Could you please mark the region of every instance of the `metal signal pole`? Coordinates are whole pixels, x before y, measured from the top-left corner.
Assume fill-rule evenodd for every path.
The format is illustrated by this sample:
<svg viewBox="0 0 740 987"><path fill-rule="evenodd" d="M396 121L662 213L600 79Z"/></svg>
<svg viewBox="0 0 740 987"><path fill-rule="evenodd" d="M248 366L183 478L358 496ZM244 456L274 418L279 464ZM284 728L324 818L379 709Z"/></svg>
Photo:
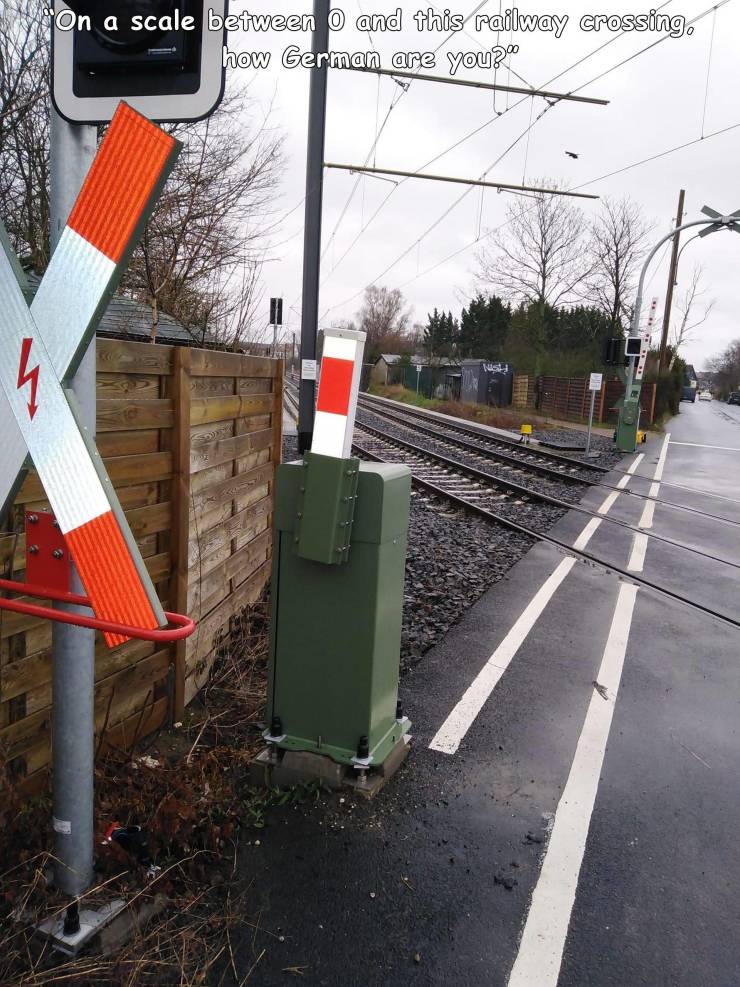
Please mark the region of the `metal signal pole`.
<svg viewBox="0 0 740 987"><path fill-rule="evenodd" d="M54 622L52 639L53 691L52 727L53 771L53 824L55 832L55 885L64 893L76 898L91 886L93 878L94 836L93 832L95 632L90 629ZM70 125L51 107L51 251L55 249L77 196L95 156L97 144L97 127ZM94 436L96 421L96 348L94 338L71 383L81 418L80 426ZM73 574L72 592L85 593L75 570ZM63 608L90 614L85 609L64 604ZM73 927L77 909L67 916Z"/></svg>
<svg viewBox="0 0 740 987"><path fill-rule="evenodd" d="M663 321L659 357L659 371L665 368L667 353L667 345L674 286L677 275L677 267L679 248L679 235L677 232L673 240ZM681 226L683 217L685 190L681 189L679 195L677 214L675 226L676 230Z"/></svg>
<svg viewBox="0 0 740 987"><path fill-rule="evenodd" d="M309 104L304 242L302 308L300 352L298 447L300 455L310 448L313 434L315 390L315 376L304 379L305 361L315 361L318 326L322 213L327 81L327 66L322 66L311 69ZM314 0L314 13L316 29L313 35L312 50L314 54L329 52L329 28L330 0Z"/></svg>

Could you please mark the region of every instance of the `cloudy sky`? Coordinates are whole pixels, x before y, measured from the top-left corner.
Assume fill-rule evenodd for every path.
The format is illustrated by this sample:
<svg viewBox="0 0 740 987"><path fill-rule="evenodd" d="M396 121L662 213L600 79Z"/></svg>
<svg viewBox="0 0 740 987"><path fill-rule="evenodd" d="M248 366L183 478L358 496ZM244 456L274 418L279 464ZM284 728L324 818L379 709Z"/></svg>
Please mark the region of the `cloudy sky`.
<svg viewBox="0 0 740 987"><path fill-rule="evenodd" d="M650 4L615 0L602 7L567 0L553 8L527 0L517 6L522 14L568 13L570 19L560 39L549 33L518 33L513 38L486 30L476 33L471 20L462 33L419 32L412 18L415 11L445 8L403 3L403 31L368 34L355 30L359 13L393 14L399 4L382 0L342 0L347 27L331 36L337 51L378 51L386 68L397 51L438 51L434 74L449 75L448 53L482 52L498 44L519 44L519 50L497 74L498 83L519 84L514 72L532 86L608 99L608 107L561 101L548 110L544 100L416 81L405 92L390 78L343 71L330 72L325 160L360 165L367 160L380 124L387 121L369 162L379 167L476 178L487 172L489 181L527 183L546 178L599 195L634 199L654 224L656 240L670 229L680 187L686 190L686 219L698 218L705 203L727 212L740 208L740 68L736 40L740 32L740 1L731 0L715 10L706 0L669 0L659 11L694 22L692 34L665 40L633 58L635 54L663 37L663 33L584 32L578 24L584 13L647 14ZM396 185L370 177L360 180L346 172L325 172L321 326L353 317L359 307L365 286L372 283L403 290L419 323L434 306L458 312L475 283L476 253L506 219L507 193L409 179ZM309 35L237 31L229 38L232 49L272 52L269 69L232 69L249 82L254 120L269 111L270 124L285 133L286 166L274 216L285 218L265 270L266 294L284 296L290 331L300 327L303 210L309 70L282 68L280 55L290 43L310 51ZM698 368L740 334L736 313L740 305L740 240L727 231L691 243L682 254L676 298L680 300L696 263L703 265L704 302L715 301L711 314L685 349L685 356ZM310 0L231 2L232 13L312 13ZM665 249L651 269L646 295L664 305L669 256ZM499 0L449 0L451 13L497 13L511 5ZM493 82L493 71L476 67L459 71L459 78ZM599 208L599 202L572 200L582 209L586 223Z"/></svg>

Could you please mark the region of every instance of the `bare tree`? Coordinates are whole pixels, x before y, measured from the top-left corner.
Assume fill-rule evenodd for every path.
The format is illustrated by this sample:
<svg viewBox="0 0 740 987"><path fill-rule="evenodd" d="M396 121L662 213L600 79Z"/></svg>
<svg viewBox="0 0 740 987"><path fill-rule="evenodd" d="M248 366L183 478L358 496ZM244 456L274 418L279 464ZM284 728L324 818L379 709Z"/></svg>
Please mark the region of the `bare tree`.
<svg viewBox="0 0 740 987"><path fill-rule="evenodd" d="M594 269L589 280L589 289L592 302L610 319L612 335L617 335L631 322L639 265L647 246L646 240L653 226L644 220L639 205L626 198L617 201L607 198L602 201L602 209L591 227L591 246L594 262Z"/></svg>
<svg viewBox="0 0 740 987"><path fill-rule="evenodd" d="M709 367L715 374L716 385L720 396L727 397L730 392L740 387L740 339L732 342L720 356L716 357L710 361Z"/></svg>
<svg viewBox="0 0 740 987"><path fill-rule="evenodd" d="M247 256L232 271L229 280L224 284L218 279L213 292L214 306L209 319L204 322L202 343L206 341L206 332L209 339L228 346L235 351L247 349L252 345L273 341L267 339L268 327L263 304L265 287L262 278L263 265L261 260Z"/></svg>
<svg viewBox="0 0 740 987"><path fill-rule="evenodd" d="M693 331L706 322L714 307L716 300L712 299L705 303L701 302L702 297L707 293L702 284L703 276L703 266L696 264L686 289L676 305L680 320L671 335L671 343L672 355L668 369L672 369L680 347L691 340Z"/></svg>
<svg viewBox="0 0 740 987"><path fill-rule="evenodd" d="M45 269L49 255L49 111L48 104L49 36L48 20L43 14L42 5L22 0L0 0L0 215L6 225L15 250L24 260L39 270Z"/></svg>
<svg viewBox="0 0 740 987"><path fill-rule="evenodd" d="M247 297L236 302L242 313L239 337L243 334L245 312L249 310L255 287L248 272L254 274L271 229L269 207L276 189L282 157L282 138L270 130L266 122L252 130L245 119L249 104L245 90L233 92L214 116L201 123L170 128L185 146L133 259L123 289L148 303L152 312L151 338L155 340L160 309L175 317L202 343L205 325L219 313L222 323L226 313L234 308L234 286L246 272Z"/></svg>
<svg viewBox="0 0 740 987"><path fill-rule="evenodd" d="M586 246L586 224L583 212L568 199L542 192L525 198L517 197L507 207L507 222L504 233L495 240L492 249L485 247L479 252L477 278L483 290L497 292L511 302L557 306L583 297L592 266ZM557 187L557 183L543 181L537 184Z"/></svg>
<svg viewBox="0 0 740 987"><path fill-rule="evenodd" d="M365 289L363 305L358 314L359 328L367 334L366 347L366 359L370 360L378 355L384 347L386 352L394 352L398 349L409 326L411 314L401 290L371 285Z"/></svg>
<svg viewBox="0 0 740 987"><path fill-rule="evenodd" d="M203 342L213 326L215 335L239 344L255 328L254 311L260 265L273 229L269 212L281 165L282 137L270 128L268 117L256 113L244 88L233 90L216 113L204 122L168 127L184 144L183 151L131 262L121 290L151 307L151 338L156 339L160 309L180 320L197 342ZM0 0L0 215L6 223L14 247L25 263L42 273L49 259L49 23L40 4L26 0Z"/></svg>

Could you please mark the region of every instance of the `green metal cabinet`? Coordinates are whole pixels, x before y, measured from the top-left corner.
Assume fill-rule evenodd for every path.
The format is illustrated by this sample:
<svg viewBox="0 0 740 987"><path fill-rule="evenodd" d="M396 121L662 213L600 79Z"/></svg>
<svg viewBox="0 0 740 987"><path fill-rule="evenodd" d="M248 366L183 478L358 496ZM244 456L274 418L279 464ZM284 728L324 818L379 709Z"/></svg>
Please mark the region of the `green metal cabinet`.
<svg viewBox="0 0 740 987"><path fill-rule="evenodd" d="M408 729L408 721L397 717L397 704L404 575L411 481L410 471L404 466L331 459L307 454L306 461L282 465L277 470L272 591L273 595L268 706L271 727L269 739L283 750L309 751L348 765L365 756L372 767L380 765Z"/></svg>

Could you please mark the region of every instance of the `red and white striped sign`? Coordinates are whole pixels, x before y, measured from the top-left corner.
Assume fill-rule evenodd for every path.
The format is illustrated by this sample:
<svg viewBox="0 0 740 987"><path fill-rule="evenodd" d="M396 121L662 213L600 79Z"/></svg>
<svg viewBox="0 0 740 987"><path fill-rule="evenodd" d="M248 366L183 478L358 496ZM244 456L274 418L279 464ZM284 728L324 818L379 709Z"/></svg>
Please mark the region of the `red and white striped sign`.
<svg viewBox="0 0 740 987"><path fill-rule="evenodd" d="M649 353L652 333L657 309L658 297L652 299L647 322L646 329L642 334L642 339L640 355L635 370L635 380L641 380L643 376L647 359Z"/></svg>
<svg viewBox="0 0 740 987"><path fill-rule="evenodd" d="M31 308L27 307L9 257L0 250L0 385L7 406L0 405L0 418L8 431L0 453L0 502L5 502L29 451L97 617L117 623L151 629L166 625L166 618L94 444L78 426L70 401L59 381L74 369L94 332L99 315L116 286L139 229L148 216L180 149L176 141L123 104L96 158ZM121 644L121 636L106 634L108 645Z"/></svg>
<svg viewBox="0 0 740 987"><path fill-rule="evenodd" d="M52 363L56 377L62 381L73 374L95 331L99 318L115 290L140 233L178 156L181 144L122 102L106 134L31 306L31 313ZM0 514L4 513L27 455L26 444L13 419L4 397L0 391L0 419L5 429L0 451Z"/></svg>
<svg viewBox="0 0 740 987"><path fill-rule="evenodd" d="M322 361L311 451L318 454L340 458L349 458L351 451L366 333L349 330L332 329L325 331Z"/></svg>

